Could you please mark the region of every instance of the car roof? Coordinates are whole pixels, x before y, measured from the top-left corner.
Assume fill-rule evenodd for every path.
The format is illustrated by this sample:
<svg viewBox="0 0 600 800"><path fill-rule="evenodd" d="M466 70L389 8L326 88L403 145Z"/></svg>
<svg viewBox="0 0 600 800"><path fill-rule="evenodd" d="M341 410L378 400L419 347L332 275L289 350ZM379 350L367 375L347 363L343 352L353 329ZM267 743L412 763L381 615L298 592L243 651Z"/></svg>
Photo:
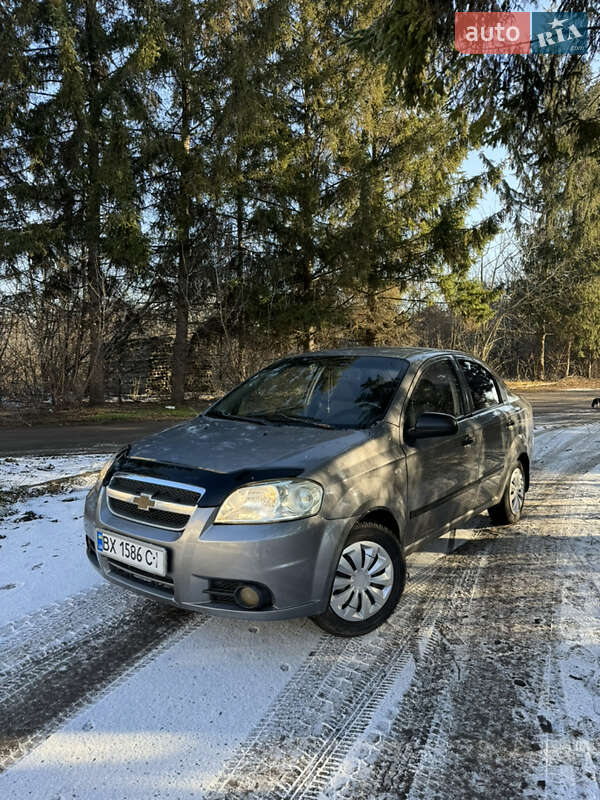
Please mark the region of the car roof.
<svg viewBox="0 0 600 800"><path fill-rule="evenodd" d="M431 348L417 347L388 347L384 346L370 347L357 347L359 346L336 349L305 352L297 356L334 356L338 355L355 356L377 356L401 358L412 362L421 361L435 355L452 355L469 356L462 351Z"/></svg>

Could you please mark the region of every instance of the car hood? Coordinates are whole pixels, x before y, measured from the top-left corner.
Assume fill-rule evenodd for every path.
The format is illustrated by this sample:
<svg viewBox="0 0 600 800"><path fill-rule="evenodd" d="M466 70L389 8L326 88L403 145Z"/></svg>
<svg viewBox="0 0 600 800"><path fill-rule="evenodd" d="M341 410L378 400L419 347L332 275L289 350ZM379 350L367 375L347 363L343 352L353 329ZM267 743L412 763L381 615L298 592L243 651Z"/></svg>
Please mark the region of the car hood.
<svg viewBox="0 0 600 800"><path fill-rule="evenodd" d="M370 438L368 430L327 429L296 425L267 424L263 425L204 417L199 417L191 421L175 426L146 438L132 445L128 457L145 459L217 472L226 473L269 467L279 468L288 466L303 471L314 469L348 449L355 447Z"/></svg>

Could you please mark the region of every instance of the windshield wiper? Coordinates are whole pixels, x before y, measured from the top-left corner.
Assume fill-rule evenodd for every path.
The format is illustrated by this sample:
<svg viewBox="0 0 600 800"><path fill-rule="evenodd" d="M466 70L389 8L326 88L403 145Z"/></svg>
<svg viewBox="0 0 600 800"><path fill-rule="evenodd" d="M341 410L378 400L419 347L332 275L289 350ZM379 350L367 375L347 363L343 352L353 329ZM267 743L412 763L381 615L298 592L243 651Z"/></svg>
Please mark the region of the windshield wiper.
<svg viewBox="0 0 600 800"><path fill-rule="evenodd" d="M294 424L298 424L313 427L317 427L327 429L334 429L334 426L319 420L313 417L288 415L281 412L275 412L273 413L260 415L261 419L276 422L288 422Z"/></svg>
<svg viewBox="0 0 600 800"><path fill-rule="evenodd" d="M205 416L237 421L247 422L262 425L266 424L262 418L232 414L215 409L214 409L206 412Z"/></svg>

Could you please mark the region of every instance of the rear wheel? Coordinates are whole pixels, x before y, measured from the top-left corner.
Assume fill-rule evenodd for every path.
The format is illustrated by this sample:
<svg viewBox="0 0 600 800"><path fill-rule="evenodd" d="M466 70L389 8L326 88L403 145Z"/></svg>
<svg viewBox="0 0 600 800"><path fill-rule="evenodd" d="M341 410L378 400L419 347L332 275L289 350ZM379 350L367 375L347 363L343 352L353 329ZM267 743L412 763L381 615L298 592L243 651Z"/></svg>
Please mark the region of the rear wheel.
<svg viewBox="0 0 600 800"><path fill-rule="evenodd" d="M404 589L406 577L406 567L401 545L397 537L388 529L375 523L359 523L350 533L338 562L331 592L329 606L324 613L313 618L320 627L332 634L349 637L363 635L373 630L388 618L393 611Z"/></svg>
<svg viewBox="0 0 600 800"><path fill-rule="evenodd" d="M524 503L525 495L525 476L522 464L519 461L512 469L505 491L499 503L489 508L488 512L492 520L497 524L512 524L520 519Z"/></svg>

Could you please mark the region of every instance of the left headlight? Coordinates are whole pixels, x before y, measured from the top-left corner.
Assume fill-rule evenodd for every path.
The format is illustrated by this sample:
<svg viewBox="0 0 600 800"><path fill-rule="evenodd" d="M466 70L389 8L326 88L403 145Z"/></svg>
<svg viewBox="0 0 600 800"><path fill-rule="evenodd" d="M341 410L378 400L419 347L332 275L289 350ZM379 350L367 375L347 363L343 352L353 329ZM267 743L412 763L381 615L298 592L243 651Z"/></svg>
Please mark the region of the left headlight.
<svg viewBox="0 0 600 800"><path fill-rule="evenodd" d="M319 511L323 496L323 488L318 484L309 480L294 480L290 479L251 484L237 489L228 496L217 513L214 523L228 523L232 524L273 522L298 519L315 515Z"/></svg>

